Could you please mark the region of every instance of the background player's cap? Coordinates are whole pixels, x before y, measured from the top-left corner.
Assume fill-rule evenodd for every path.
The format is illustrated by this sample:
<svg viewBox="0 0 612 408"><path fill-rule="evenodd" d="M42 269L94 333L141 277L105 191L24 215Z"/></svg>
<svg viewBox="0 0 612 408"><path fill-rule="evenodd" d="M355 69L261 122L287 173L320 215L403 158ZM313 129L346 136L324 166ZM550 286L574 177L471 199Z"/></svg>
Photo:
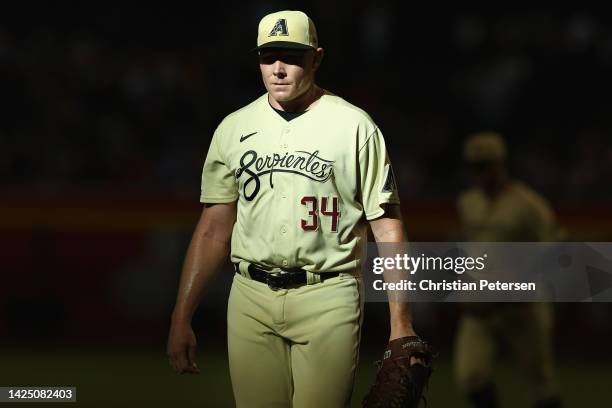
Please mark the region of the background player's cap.
<svg viewBox="0 0 612 408"><path fill-rule="evenodd" d="M304 13L300 11L295 11L287 10L273 13L267 15L262 18L259 24L258 30L257 47L252 50L257 51L266 48L282 48L301 49L305 50L319 47L316 29L312 20Z"/></svg>
<svg viewBox="0 0 612 408"><path fill-rule="evenodd" d="M502 137L499 133L487 131L488 132L481 132L470 135L467 140L464 147L464 156L465 160L470 162L483 161L499 161L505 159L506 155L506 146Z"/></svg>

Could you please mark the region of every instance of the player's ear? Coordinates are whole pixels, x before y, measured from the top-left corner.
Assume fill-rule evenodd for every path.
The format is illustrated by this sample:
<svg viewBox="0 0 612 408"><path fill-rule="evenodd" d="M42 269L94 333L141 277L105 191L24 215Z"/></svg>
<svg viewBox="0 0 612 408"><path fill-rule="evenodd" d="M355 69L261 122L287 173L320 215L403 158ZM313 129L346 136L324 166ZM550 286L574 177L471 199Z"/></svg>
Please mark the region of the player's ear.
<svg viewBox="0 0 612 408"><path fill-rule="evenodd" d="M313 51L313 70L315 70L316 71L319 67L324 56L324 49L322 48L318 48Z"/></svg>

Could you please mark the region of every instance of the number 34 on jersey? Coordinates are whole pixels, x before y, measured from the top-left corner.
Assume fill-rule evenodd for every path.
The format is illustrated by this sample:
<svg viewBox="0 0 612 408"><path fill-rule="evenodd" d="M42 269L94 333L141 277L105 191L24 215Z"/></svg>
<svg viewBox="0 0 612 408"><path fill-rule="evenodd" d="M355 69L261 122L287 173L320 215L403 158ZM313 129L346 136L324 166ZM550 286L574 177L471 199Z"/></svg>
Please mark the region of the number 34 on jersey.
<svg viewBox="0 0 612 408"><path fill-rule="evenodd" d="M306 218L301 218L301 228L305 231L316 231L320 228L329 228L330 233L338 233L338 225L341 214L339 208L338 197L324 197L318 198L315 196L304 196L300 201L301 205L305 207L305 212ZM321 217L329 218L329 222L322 221Z"/></svg>

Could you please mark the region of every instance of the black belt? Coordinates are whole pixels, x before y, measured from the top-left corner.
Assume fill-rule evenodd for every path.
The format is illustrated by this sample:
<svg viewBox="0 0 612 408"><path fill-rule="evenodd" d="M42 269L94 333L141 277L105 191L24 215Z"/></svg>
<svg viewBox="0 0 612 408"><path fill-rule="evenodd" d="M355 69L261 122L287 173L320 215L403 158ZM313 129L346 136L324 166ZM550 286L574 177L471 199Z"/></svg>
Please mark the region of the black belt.
<svg viewBox="0 0 612 408"><path fill-rule="evenodd" d="M275 273L266 271L257 267L249 263L248 270L251 279L267 284L272 290L293 288L307 284L307 271L302 269L297 269ZM321 281L331 278L339 276L339 273L333 273L328 272L319 274ZM238 264L234 264L236 273L240 273Z"/></svg>

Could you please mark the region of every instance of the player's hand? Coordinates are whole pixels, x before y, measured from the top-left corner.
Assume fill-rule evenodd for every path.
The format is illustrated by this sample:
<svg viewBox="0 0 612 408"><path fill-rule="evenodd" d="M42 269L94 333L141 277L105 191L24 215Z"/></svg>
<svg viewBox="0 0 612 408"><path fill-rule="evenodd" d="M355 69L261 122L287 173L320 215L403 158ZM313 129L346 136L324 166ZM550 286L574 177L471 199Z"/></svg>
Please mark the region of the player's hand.
<svg viewBox="0 0 612 408"><path fill-rule="evenodd" d="M195 335L189 323L177 323L173 322L171 325L167 348L167 352L170 364L176 373L183 374L187 373L192 374L199 374L200 370L195 361L197 344Z"/></svg>
<svg viewBox="0 0 612 408"><path fill-rule="evenodd" d="M392 322L391 326L391 331L390 335L389 342L400 338L413 336L418 338L418 336L411 325L400 324L396 324L396 322ZM423 366L427 366L429 365L424 358L412 355L409 361L410 365L419 364Z"/></svg>

